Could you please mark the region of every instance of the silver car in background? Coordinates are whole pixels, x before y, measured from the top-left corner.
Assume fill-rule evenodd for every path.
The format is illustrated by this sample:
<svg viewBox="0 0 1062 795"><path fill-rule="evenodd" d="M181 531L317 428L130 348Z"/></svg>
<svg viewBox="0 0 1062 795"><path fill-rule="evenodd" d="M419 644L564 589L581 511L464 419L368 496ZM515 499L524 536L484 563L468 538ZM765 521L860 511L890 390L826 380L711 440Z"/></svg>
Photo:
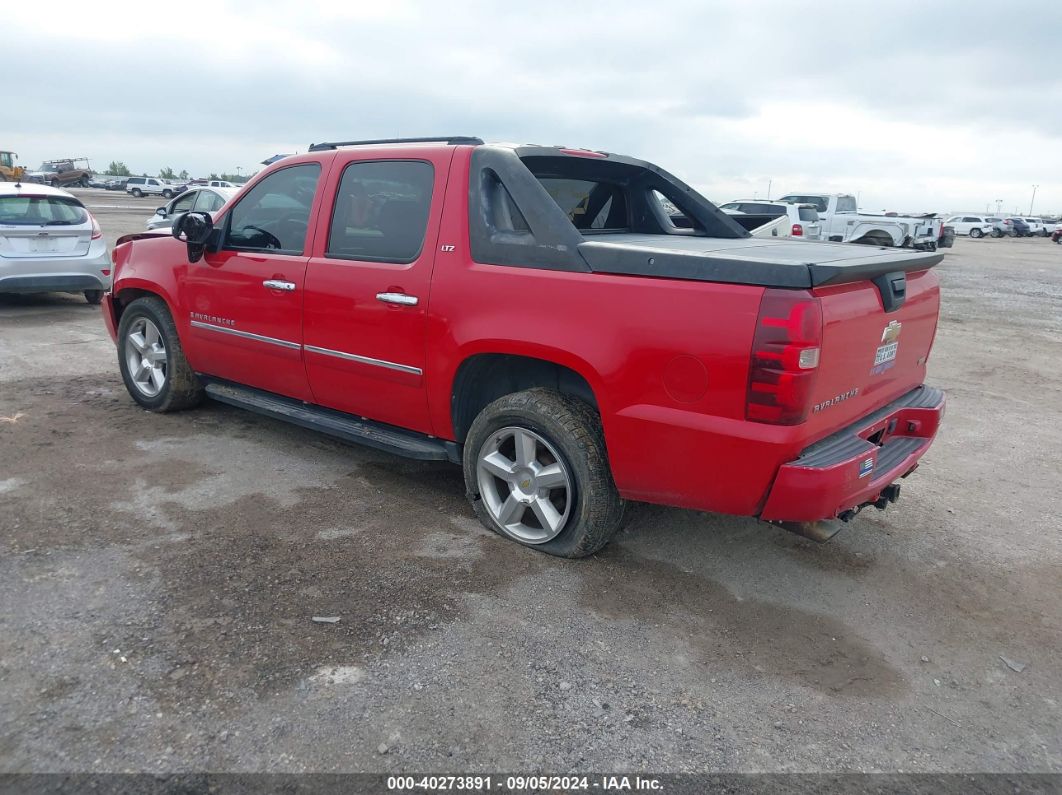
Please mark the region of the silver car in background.
<svg viewBox="0 0 1062 795"><path fill-rule="evenodd" d="M64 190L40 184L2 182L0 186L0 293L82 292L89 303L98 304L111 283L111 263L100 226L80 201Z"/></svg>
<svg viewBox="0 0 1062 795"><path fill-rule="evenodd" d="M238 192L238 188L212 187L196 187L188 190L157 209L154 215L145 223L148 230L170 228L176 215L191 211L214 213Z"/></svg>

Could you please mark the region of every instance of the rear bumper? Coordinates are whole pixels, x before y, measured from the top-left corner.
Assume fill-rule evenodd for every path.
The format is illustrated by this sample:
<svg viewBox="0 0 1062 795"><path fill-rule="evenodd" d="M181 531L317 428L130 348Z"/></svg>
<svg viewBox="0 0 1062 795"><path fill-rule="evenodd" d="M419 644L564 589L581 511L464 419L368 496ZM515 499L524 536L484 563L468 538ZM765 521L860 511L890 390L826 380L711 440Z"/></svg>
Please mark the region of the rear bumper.
<svg viewBox="0 0 1062 795"><path fill-rule="evenodd" d="M70 273L27 276L18 276L0 277L0 293L25 293L60 292L81 292L89 290L106 290L109 286L109 279L89 273Z"/></svg>
<svg viewBox="0 0 1062 795"><path fill-rule="evenodd" d="M876 501L887 486L912 472L933 441L944 413L946 400L943 391L921 386L845 429L809 447L796 460L781 466L760 516L762 520L811 522L834 518L846 511Z"/></svg>
<svg viewBox="0 0 1062 795"><path fill-rule="evenodd" d="M111 284L111 264L104 240L92 240L88 253L83 256L27 258L0 257L0 293L82 292L88 290L108 290Z"/></svg>

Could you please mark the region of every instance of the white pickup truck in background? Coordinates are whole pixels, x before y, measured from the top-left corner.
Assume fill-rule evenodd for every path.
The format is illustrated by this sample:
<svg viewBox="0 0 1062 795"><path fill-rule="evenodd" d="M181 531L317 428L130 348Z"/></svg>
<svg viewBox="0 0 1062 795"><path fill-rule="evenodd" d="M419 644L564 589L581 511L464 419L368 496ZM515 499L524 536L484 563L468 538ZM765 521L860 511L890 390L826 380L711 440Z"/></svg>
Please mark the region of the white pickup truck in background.
<svg viewBox="0 0 1062 795"><path fill-rule="evenodd" d="M911 217L868 214L859 211L855 197L848 194L827 194L795 193L783 196L777 201L794 204L812 204L817 211L822 227L822 236L824 240L894 247L910 247L922 250L935 250L940 233L941 221L933 214L920 217Z"/></svg>
<svg viewBox="0 0 1062 795"><path fill-rule="evenodd" d="M743 200L737 199L719 206L721 210L731 216L754 237L792 237L815 241L825 239L817 211L812 204L797 204L759 199Z"/></svg>

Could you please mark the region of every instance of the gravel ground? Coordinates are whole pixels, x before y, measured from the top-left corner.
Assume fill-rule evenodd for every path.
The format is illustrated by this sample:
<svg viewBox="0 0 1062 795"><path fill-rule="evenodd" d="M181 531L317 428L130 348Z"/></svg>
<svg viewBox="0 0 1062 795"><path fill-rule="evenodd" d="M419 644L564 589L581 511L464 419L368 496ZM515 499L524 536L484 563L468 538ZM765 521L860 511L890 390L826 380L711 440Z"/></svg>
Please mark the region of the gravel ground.
<svg viewBox="0 0 1062 795"><path fill-rule="evenodd" d="M940 267L945 308L929 380L949 392L948 416L936 444L889 512L868 511L830 543L821 546L752 520L636 505L621 536L596 558L566 562L521 548L481 529L464 500L459 468L400 460L217 404L162 417L141 411L126 394L98 310L74 296L0 297L0 772L361 771L1025 771L1062 772L1062 613L1059 474L1062 461L1062 248L1044 240L959 240ZM139 229L159 201L82 190L109 237ZM338 616L339 623L315 624L312 616Z"/></svg>

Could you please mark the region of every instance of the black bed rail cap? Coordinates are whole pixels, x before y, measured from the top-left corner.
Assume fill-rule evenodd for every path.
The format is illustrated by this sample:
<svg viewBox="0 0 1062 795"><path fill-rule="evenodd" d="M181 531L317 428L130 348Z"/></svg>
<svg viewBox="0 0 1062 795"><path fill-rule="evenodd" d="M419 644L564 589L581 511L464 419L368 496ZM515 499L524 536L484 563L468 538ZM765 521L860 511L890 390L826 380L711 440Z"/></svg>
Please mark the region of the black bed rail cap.
<svg viewBox="0 0 1062 795"><path fill-rule="evenodd" d="M434 143L444 143L448 145L481 145L485 142L478 137L466 136L442 136L440 137L426 137L404 138L378 139L335 142L323 142L310 145L308 151L312 152L316 151L333 150L341 147L367 145L395 144Z"/></svg>

